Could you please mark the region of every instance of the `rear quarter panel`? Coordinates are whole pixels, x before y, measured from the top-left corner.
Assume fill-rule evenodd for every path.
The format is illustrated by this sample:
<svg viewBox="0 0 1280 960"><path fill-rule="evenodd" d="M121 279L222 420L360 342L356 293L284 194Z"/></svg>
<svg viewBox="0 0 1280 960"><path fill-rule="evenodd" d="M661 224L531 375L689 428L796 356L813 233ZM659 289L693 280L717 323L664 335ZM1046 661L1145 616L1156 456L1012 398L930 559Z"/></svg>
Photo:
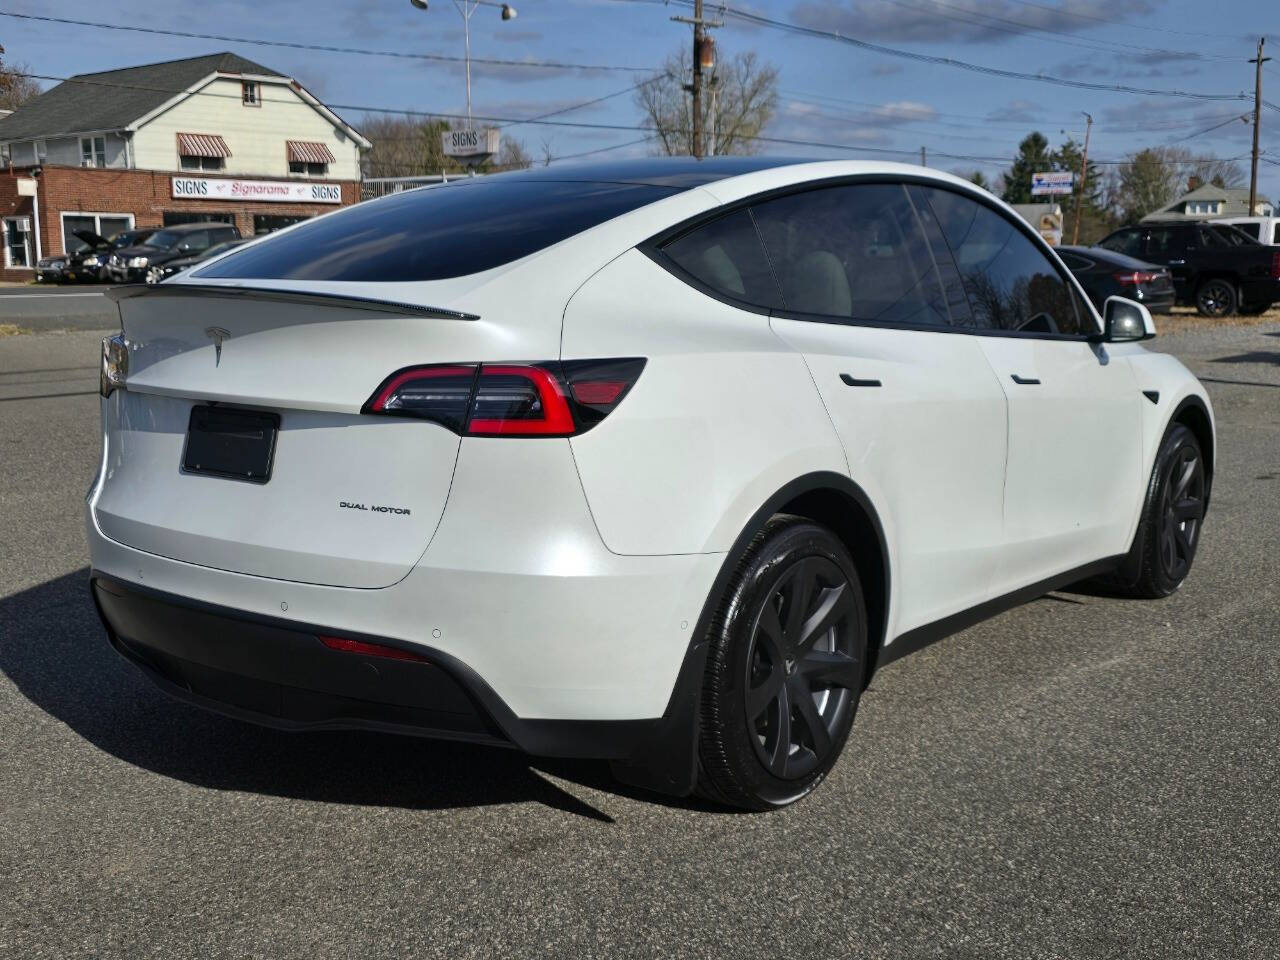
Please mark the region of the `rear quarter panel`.
<svg viewBox="0 0 1280 960"><path fill-rule="evenodd" d="M848 474L847 461L802 357L772 333L767 316L732 307L692 288L634 248L601 269L569 300L564 319L562 355L565 359L642 356L649 360L640 379L616 411L594 429L570 442L597 529L610 550L622 554L677 554L727 550L757 509L790 479L815 470Z"/></svg>

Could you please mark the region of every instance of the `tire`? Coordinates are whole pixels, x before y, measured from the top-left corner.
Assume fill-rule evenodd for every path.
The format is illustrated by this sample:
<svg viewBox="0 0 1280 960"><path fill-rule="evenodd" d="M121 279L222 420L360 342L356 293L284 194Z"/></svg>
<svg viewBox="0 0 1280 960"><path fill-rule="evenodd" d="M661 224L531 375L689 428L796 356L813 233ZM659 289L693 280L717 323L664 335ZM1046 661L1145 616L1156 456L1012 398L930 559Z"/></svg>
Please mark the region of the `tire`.
<svg viewBox="0 0 1280 960"><path fill-rule="evenodd" d="M1137 580L1127 583L1107 582L1117 593L1137 598L1154 599L1168 596L1177 590L1189 574L1199 542L1205 516L1208 481L1203 453L1194 434L1184 425L1175 422L1166 432L1157 455L1131 555L1131 569L1137 568Z"/></svg>
<svg viewBox="0 0 1280 960"><path fill-rule="evenodd" d="M1196 307L1199 315L1216 318L1228 316L1236 312L1237 302L1235 288L1229 280L1218 278L1210 278L1200 284L1196 292Z"/></svg>
<svg viewBox="0 0 1280 960"><path fill-rule="evenodd" d="M857 570L842 543L827 528L797 517L777 516L755 537L735 571L709 630L709 650L700 704L698 792L709 799L748 810L771 810L794 802L816 789L838 759L852 725L866 676L867 615Z"/></svg>

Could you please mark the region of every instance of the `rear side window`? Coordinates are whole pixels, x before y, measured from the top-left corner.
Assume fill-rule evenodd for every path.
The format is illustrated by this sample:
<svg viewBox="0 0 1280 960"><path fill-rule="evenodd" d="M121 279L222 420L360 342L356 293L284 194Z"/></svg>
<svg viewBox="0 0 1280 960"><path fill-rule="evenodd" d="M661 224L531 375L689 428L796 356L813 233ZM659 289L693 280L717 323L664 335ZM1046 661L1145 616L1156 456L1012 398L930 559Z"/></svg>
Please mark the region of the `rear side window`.
<svg viewBox="0 0 1280 960"><path fill-rule="evenodd" d="M416 190L361 204L304 223L204 267L194 275L203 278L280 279L381 282L438 280L480 272L521 258L624 213L679 192L679 188L641 184L547 181L497 175Z"/></svg>
<svg viewBox="0 0 1280 960"><path fill-rule="evenodd" d="M1048 334L1079 335L1083 329L1071 288L1053 262L1024 233L1002 214L961 194L934 188L925 189L962 278L973 314L974 328Z"/></svg>
<svg viewBox="0 0 1280 960"><path fill-rule="evenodd" d="M866 184L823 188L783 196L755 205L753 215L779 282L785 308L795 312L886 324L940 326L949 323L947 301L928 241L902 184Z"/></svg>
<svg viewBox="0 0 1280 960"><path fill-rule="evenodd" d="M670 259L694 278L717 293L738 300L769 308L780 306L778 290L750 214L745 208L697 228L665 245L662 250Z"/></svg>

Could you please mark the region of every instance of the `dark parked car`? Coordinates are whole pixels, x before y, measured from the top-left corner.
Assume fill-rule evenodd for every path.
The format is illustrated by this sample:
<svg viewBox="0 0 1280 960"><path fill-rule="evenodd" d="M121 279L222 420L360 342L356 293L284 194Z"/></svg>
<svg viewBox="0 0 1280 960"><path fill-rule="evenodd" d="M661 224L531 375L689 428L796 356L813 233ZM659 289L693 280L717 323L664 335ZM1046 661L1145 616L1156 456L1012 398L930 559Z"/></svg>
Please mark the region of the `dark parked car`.
<svg viewBox="0 0 1280 960"><path fill-rule="evenodd" d="M67 257L62 255L43 258L37 261L35 277L37 282L50 283L61 283L67 262Z"/></svg>
<svg viewBox="0 0 1280 960"><path fill-rule="evenodd" d="M1057 248L1060 257L1080 282L1090 299L1101 313L1108 297L1117 296L1133 299L1146 305L1151 313L1168 313L1175 301L1175 293L1171 275L1168 269L1099 247L1064 246Z"/></svg>
<svg viewBox="0 0 1280 960"><path fill-rule="evenodd" d="M202 261L210 259L245 243L247 239L236 239L221 242L212 246L200 253L178 258L149 268L146 277L148 283L157 283Z"/></svg>
<svg viewBox="0 0 1280 960"><path fill-rule="evenodd" d="M1234 313L1257 314L1266 311L1280 296L1280 253L1264 245L1237 245L1209 224L1201 221L1175 221L1121 228L1100 242L1100 247L1151 263L1168 266L1172 275L1178 303L1192 305L1204 316L1220 317Z"/></svg>
<svg viewBox="0 0 1280 960"><path fill-rule="evenodd" d="M141 244L119 249L110 255L108 274L114 282L136 282L145 280L151 268L182 258L203 252L213 245L229 240L239 239L239 233L233 225L220 222L202 222L166 227L155 231Z"/></svg>
<svg viewBox="0 0 1280 960"><path fill-rule="evenodd" d="M87 246L66 256L66 263L62 279L66 281L101 282L108 280L107 267L111 253L118 249L134 246L143 242L154 232L154 227L122 231L108 239L92 231L78 230L73 234Z"/></svg>

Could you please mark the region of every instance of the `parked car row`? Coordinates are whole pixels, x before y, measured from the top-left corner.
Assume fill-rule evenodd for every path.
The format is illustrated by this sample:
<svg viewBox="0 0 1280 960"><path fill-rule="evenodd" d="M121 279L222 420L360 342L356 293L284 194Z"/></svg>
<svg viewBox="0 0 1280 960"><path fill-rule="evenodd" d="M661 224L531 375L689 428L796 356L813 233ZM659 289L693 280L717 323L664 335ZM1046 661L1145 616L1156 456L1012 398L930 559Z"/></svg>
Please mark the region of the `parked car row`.
<svg viewBox="0 0 1280 960"><path fill-rule="evenodd" d="M37 265L36 282L62 283L75 282L108 283L158 282L202 260L223 252L244 241L234 225L217 222L202 222L165 227L126 230L107 238L91 231L75 231L74 235L86 245L76 252L41 259Z"/></svg>

